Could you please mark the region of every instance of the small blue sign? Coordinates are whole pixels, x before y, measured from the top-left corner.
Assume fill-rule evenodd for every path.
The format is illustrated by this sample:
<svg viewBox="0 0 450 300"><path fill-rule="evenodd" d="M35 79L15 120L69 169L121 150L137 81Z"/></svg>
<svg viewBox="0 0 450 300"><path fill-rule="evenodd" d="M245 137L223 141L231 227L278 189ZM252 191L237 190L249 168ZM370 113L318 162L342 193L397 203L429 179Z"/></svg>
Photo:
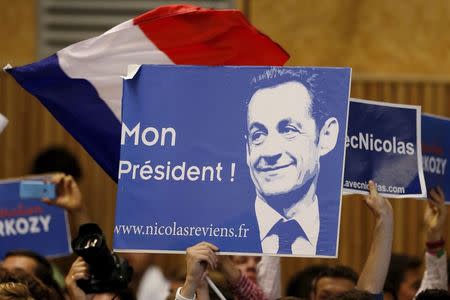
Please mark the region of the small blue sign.
<svg viewBox="0 0 450 300"><path fill-rule="evenodd" d="M65 211L58 207L46 205L38 199L20 199L19 195L20 181L7 181L0 183L0 257L3 257L7 251L19 249L25 249L34 251L44 256L63 256L72 254L70 243L70 232Z"/></svg>
<svg viewBox="0 0 450 300"><path fill-rule="evenodd" d="M446 197L446 204L450 203L450 167L448 163L450 156L450 119L426 114L422 114L422 141L423 167L427 189L429 190L439 185L443 190Z"/></svg>
<svg viewBox="0 0 450 300"><path fill-rule="evenodd" d="M422 159L420 129L420 119L421 107L417 106L393 104L355 99L351 99L350 103L346 143L346 157L344 183L344 193L368 193L368 180L376 181L378 192L382 195L395 198L412 197L426 197L426 190L422 167Z"/></svg>
<svg viewBox="0 0 450 300"><path fill-rule="evenodd" d="M115 251L136 251L181 252L202 240L216 244L223 253L266 253L282 255L336 257L338 236L345 136L351 70L347 68L207 67L142 65L133 78L124 81L122 116L121 154L114 235Z"/></svg>

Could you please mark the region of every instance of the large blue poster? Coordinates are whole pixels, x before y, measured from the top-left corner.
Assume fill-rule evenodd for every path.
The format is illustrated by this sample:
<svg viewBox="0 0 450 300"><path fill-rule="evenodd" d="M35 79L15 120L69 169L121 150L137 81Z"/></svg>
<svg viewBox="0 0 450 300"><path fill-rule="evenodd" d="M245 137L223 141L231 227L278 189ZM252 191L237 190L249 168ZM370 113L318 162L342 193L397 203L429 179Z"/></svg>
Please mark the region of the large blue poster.
<svg viewBox="0 0 450 300"><path fill-rule="evenodd" d="M437 186L440 186L443 190L446 197L446 202L450 204L450 167L447 163L450 156L450 119L426 114L422 114L422 140L423 166L426 184L428 190Z"/></svg>
<svg viewBox="0 0 450 300"><path fill-rule="evenodd" d="M420 129L420 119L421 107L417 106L394 104L355 99L350 100L346 145L346 157L344 183L344 193L368 193L368 181L372 179L377 183L377 190L382 195L395 198L410 197L426 197L426 190L422 167L422 159Z"/></svg>
<svg viewBox="0 0 450 300"><path fill-rule="evenodd" d="M18 249L25 249L34 251L45 256L62 256L71 254L70 235L66 214L63 209L45 204L38 199L19 199L19 192L20 181L4 181L0 183L0 257L3 257L7 251Z"/></svg>
<svg viewBox="0 0 450 300"><path fill-rule="evenodd" d="M125 80L123 96L121 150L114 236L114 250L180 252L200 241L215 243L223 253L267 253L281 255L336 257L337 251L346 121L351 70L347 68L212 67L143 65L132 79Z"/></svg>

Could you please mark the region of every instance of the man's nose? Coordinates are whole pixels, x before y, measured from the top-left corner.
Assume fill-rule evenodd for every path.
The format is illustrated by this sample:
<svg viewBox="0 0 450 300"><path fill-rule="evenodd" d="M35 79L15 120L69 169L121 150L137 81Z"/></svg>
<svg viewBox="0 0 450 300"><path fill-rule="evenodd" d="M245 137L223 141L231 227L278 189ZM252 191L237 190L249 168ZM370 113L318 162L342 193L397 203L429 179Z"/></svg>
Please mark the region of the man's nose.
<svg viewBox="0 0 450 300"><path fill-rule="evenodd" d="M282 146L283 141L278 135L274 134L269 134L264 142L264 143L259 146L259 152L262 157L266 157L267 159L267 163L273 164L274 163L279 159L282 153Z"/></svg>

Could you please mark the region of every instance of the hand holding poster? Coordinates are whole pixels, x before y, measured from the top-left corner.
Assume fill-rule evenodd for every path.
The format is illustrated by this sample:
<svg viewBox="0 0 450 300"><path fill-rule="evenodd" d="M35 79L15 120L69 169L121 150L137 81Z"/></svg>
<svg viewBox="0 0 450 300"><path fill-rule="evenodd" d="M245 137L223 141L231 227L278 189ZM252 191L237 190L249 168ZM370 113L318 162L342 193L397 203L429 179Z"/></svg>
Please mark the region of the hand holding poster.
<svg viewBox="0 0 450 300"><path fill-rule="evenodd" d="M7 251L17 249L25 249L34 251L44 256L63 256L71 253L70 240L70 234L66 214L64 210L60 208L42 203L39 199L19 199L20 181L6 181L0 182L0 257L3 257Z"/></svg>
<svg viewBox="0 0 450 300"><path fill-rule="evenodd" d="M410 197L426 197L426 192L422 166L422 160L420 128L420 116L421 108L417 106L384 103L355 99L351 99L350 103L346 143L346 157L344 183L344 193L368 193L368 180L374 180L377 184L378 192L382 195L395 198Z"/></svg>
<svg viewBox="0 0 450 300"><path fill-rule="evenodd" d="M438 186L442 188L446 197L446 204L450 203L450 166L447 164L450 156L450 119L426 114L422 114L422 138L423 166L426 184L428 190Z"/></svg>
<svg viewBox="0 0 450 300"><path fill-rule="evenodd" d="M217 245L223 253L267 253L284 255L336 257L346 122L350 76L350 69L340 68L210 67L196 67L156 66L143 65L133 78L124 81L121 145L121 153L114 239L115 250L180 252L198 242L205 240Z"/></svg>

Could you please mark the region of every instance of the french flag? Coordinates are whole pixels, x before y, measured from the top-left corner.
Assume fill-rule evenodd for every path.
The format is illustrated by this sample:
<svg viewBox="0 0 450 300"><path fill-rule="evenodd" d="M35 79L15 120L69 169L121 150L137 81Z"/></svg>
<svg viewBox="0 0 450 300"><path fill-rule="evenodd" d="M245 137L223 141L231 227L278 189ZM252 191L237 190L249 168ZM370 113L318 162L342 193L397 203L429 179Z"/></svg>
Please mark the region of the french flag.
<svg viewBox="0 0 450 300"><path fill-rule="evenodd" d="M113 179L117 180L120 151L122 76L126 76L128 64L177 64L202 65L283 65L290 57L282 48L247 22L242 14L236 10L215 10L186 5L172 5L160 7L116 26L101 35L72 45L59 51L55 54L36 63L16 68L4 68L24 88L35 96L74 137Z"/></svg>

